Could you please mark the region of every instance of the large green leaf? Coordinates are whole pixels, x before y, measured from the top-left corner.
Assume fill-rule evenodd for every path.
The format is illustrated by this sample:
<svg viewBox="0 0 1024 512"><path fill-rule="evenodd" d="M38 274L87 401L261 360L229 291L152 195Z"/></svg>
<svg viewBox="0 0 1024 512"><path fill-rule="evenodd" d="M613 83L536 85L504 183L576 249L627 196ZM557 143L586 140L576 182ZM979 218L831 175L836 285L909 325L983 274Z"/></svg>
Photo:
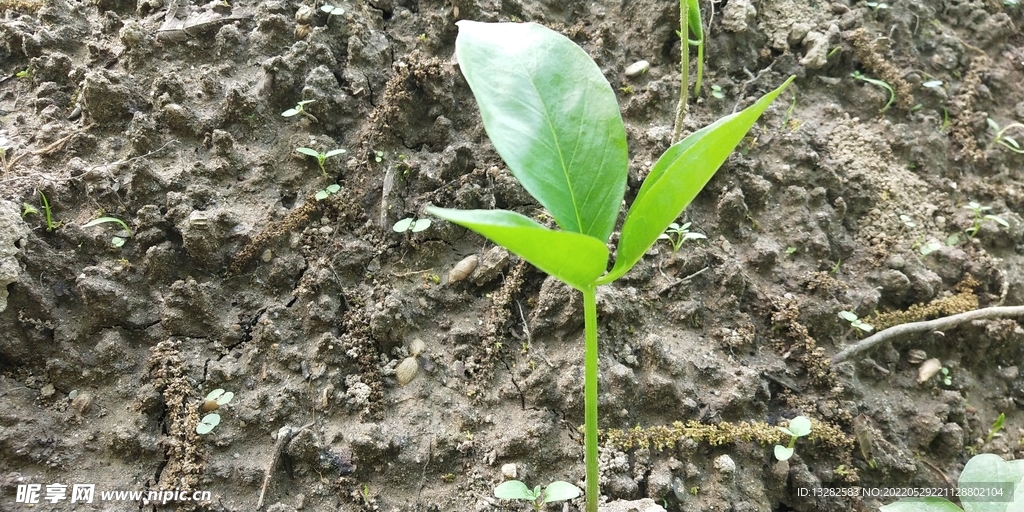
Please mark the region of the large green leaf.
<svg viewBox="0 0 1024 512"><path fill-rule="evenodd" d="M1005 461L1000 456L993 454L979 454L969 460L961 473L958 484L961 492L961 502L966 512L1017 512L1024 509L1024 460ZM995 494L984 490L1001 488L1001 494Z"/></svg>
<svg viewBox="0 0 1024 512"><path fill-rule="evenodd" d="M961 508L944 498L936 497L922 497L920 498L904 498L891 504L880 507L880 512L962 512Z"/></svg>
<svg viewBox="0 0 1024 512"><path fill-rule="evenodd" d="M625 133L614 92L596 65L582 49L570 40L545 27L531 23L482 23L462 20L458 22L459 32L456 42L456 53L460 68L470 86L479 106L485 128L497 151L526 190L542 204L564 230L585 234L606 242L615 224L625 189L628 160Z"/></svg>
<svg viewBox="0 0 1024 512"><path fill-rule="evenodd" d="M626 273L642 256L707 183L768 106L794 78L790 77L781 87L765 95L754 104L740 112L728 116L692 134L668 149L655 164L642 186L628 213L623 225L615 264L611 272L599 280L598 284L609 283Z"/></svg>
<svg viewBox="0 0 1024 512"><path fill-rule="evenodd" d="M551 230L518 213L502 210L464 210L427 207L428 213L470 229L517 254L541 270L580 290L589 287L606 270L609 254L607 248L603 242L591 236L572 232Z"/></svg>

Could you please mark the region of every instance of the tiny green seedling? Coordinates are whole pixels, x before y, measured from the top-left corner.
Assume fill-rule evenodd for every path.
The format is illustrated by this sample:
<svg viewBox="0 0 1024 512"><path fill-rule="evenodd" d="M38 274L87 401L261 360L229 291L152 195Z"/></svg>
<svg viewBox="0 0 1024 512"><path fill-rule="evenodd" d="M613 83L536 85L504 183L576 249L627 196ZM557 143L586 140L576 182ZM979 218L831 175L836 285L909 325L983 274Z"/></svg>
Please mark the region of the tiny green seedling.
<svg viewBox="0 0 1024 512"><path fill-rule="evenodd" d="M500 499L528 501L537 512L543 509L545 504L555 502L574 499L580 496L583 492L573 484L563 481L556 481L551 483L542 491L539 485L532 490L519 480L511 480L498 485L494 490L494 496Z"/></svg>
<svg viewBox="0 0 1024 512"><path fill-rule="evenodd" d="M423 231L430 227L431 223L430 219L414 219L410 217L409 218L405 218L398 221L393 225L393 231L399 233L410 232L415 233Z"/></svg>
<svg viewBox="0 0 1024 512"><path fill-rule="evenodd" d="M326 171L324 164L327 158L345 153L347 151L343 149L337 149L331 150L325 153L321 153L313 149L304 147L296 148L297 152L316 158L320 169L325 179L330 179Z"/></svg>
<svg viewBox="0 0 1024 512"><path fill-rule="evenodd" d="M844 310L839 312L838 315L843 319L851 323L851 331L855 329L866 333L874 330L873 326L860 320L858 316L853 312Z"/></svg>
<svg viewBox="0 0 1024 512"><path fill-rule="evenodd" d="M707 239L704 234L689 231L690 221L681 225L673 222L669 226L658 238L660 240L669 240L673 249L673 254L676 254L685 241L699 239Z"/></svg>
<svg viewBox="0 0 1024 512"><path fill-rule="evenodd" d="M374 158L376 163L381 163L385 154L384 151L383 151L377 150L379 151L375 151Z"/></svg>
<svg viewBox="0 0 1024 512"><path fill-rule="evenodd" d="M974 237L982 227L985 222L989 221L994 222L1004 227L1009 227L1009 223L999 216L983 213L993 209L989 206L984 206L974 201L972 201L962 207L965 209L971 210L973 214L972 222L972 226L965 231L969 239Z"/></svg>
<svg viewBox="0 0 1024 512"><path fill-rule="evenodd" d="M798 416L790 420L788 427L776 427L781 431L790 436L790 440L787 446L775 445L774 450L775 457L780 461L788 460L794 454L795 448L795 444L798 438L809 435L811 431L811 422L806 416Z"/></svg>
<svg viewBox="0 0 1024 512"><path fill-rule="evenodd" d="M938 377L942 383L946 386L952 386L952 380L950 374L950 370L946 367L941 367Z"/></svg>
<svg viewBox="0 0 1024 512"><path fill-rule="evenodd" d="M889 100L879 112L879 114L885 113L893 103L895 99L895 92L892 86L885 81L868 77L862 74L858 71L854 71L851 75L852 78L863 81L882 88L889 92Z"/></svg>
<svg viewBox="0 0 1024 512"><path fill-rule="evenodd" d="M28 67L16 73L16 77L20 79L23 79L31 77L32 72L30 67Z"/></svg>
<svg viewBox="0 0 1024 512"><path fill-rule="evenodd" d="M218 388L210 392L206 397L202 406L204 412L216 410L230 402L234 396L232 392L227 392L223 389ZM208 412L200 421L196 428L196 433L200 435L204 435L212 431L220 422L220 415L214 412Z"/></svg>
<svg viewBox="0 0 1024 512"><path fill-rule="evenodd" d="M785 251L786 255L791 255L795 253L799 250L797 247L793 246L788 246Z"/></svg>
<svg viewBox="0 0 1024 512"><path fill-rule="evenodd" d="M318 122L317 118L305 110L304 106L308 104L312 103L316 100L306 100L302 101L299 101L296 106L281 113L282 117L293 117L297 115L302 115L307 117L311 119L315 122Z"/></svg>
<svg viewBox="0 0 1024 512"><path fill-rule="evenodd" d="M980 454L971 458L964 467L960 475L957 487L951 494L959 497L963 509L945 498L935 496L907 498L879 507L881 512L1018 512L1024 496L1024 461L1020 460L1007 461L995 454Z"/></svg>
<svg viewBox="0 0 1024 512"><path fill-rule="evenodd" d="M340 189L340 185L335 183L335 184L330 185L324 189L317 191L314 198L318 201L322 201L331 195L337 193Z"/></svg>
<svg viewBox="0 0 1024 512"><path fill-rule="evenodd" d="M916 227L916 223L914 222L910 216L904 214L900 214L899 217L901 221L905 226L909 228L913 228Z"/></svg>
<svg viewBox="0 0 1024 512"><path fill-rule="evenodd" d="M987 118L987 123L989 127L994 133L992 141L988 145L986 149L990 149L997 144L1001 145L1006 148L1018 154L1024 154L1024 149L1017 140L1004 134L1011 129L1017 129L1024 132L1024 124L1020 123L1012 123L1002 128L996 121L991 118Z"/></svg>
<svg viewBox="0 0 1024 512"><path fill-rule="evenodd" d="M939 249L943 246L940 242L932 240L924 244L920 248L920 253L922 256L926 256Z"/></svg>
<svg viewBox="0 0 1024 512"><path fill-rule="evenodd" d="M321 11L322 11L328 14L328 23L330 23L330 18L333 16L339 16L345 13L343 8L339 6L335 6L330 4L326 4L321 7Z"/></svg>
<svg viewBox="0 0 1024 512"><path fill-rule="evenodd" d="M994 422L989 431L985 440L985 444L986 443L990 442L998 433L1004 426L1005 418L1005 413L1001 413Z"/></svg>
<svg viewBox="0 0 1024 512"><path fill-rule="evenodd" d="M52 218L51 209L47 199L45 195L40 190L39 193L43 203L45 218L47 225L47 232L52 232L56 230L60 226L61 222L54 222Z"/></svg>
<svg viewBox="0 0 1024 512"><path fill-rule="evenodd" d="M865 4L873 10L883 10L889 8L888 4L881 2L866 2Z"/></svg>
<svg viewBox="0 0 1024 512"><path fill-rule="evenodd" d="M714 98L719 99L724 99L725 95L720 85L715 84L711 86L711 94Z"/></svg>
<svg viewBox="0 0 1024 512"><path fill-rule="evenodd" d="M927 88L935 89L939 88L943 85L943 81L939 80L930 80L922 83L922 87Z"/></svg>
<svg viewBox="0 0 1024 512"><path fill-rule="evenodd" d="M120 225L127 234L123 236L120 232L111 238L111 245L114 247L119 247L123 246L126 240L132 236L132 232L128 225L123 221L114 217L103 216L93 220L83 225L83 228L95 226L106 223L115 223Z"/></svg>
<svg viewBox="0 0 1024 512"><path fill-rule="evenodd" d="M26 202L23 205L23 211L22 216L23 218L29 215L38 214L39 212L37 208Z"/></svg>

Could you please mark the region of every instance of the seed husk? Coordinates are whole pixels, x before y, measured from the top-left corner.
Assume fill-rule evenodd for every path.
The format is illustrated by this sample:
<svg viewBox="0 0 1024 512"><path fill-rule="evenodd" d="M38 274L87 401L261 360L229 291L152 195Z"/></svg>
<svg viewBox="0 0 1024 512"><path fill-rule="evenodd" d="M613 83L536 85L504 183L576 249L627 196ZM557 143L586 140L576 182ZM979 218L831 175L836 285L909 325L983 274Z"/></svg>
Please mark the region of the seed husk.
<svg viewBox="0 0 1024 512"><path fill-rule="evenodd" d="M404 386L406 385L414 379L419 369L419 365L415 357L408 357L401 362L396 369L396 375L399 385Z"/></svg>
<svg viewBox="0 0 1024 512"><path fill-rule="evenodd" d="M939 372L942 367L941 361L937 358L932 358L921 363L918 374L918 383L923 383L931 379Z"/></svg>
<svg viewBox="0 0 1024 512"><path fill-rule="evenodd" d="M466 257L455 265L448 273L448 283L454 283L464 280L470 276L476 268L478 263L478 256L474 254Z"/></svg>

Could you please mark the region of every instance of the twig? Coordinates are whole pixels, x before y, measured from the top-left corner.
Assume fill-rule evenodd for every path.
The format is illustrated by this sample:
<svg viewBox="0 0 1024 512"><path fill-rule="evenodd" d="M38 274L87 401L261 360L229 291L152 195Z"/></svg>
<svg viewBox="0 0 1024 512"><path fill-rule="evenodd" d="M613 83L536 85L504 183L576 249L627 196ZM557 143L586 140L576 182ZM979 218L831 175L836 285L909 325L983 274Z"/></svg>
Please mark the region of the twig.
<svg viewBox="0 0 1024 512"><path fill-rule="evenodd" d="M313 423L309 423L301 427L296 428L287 426L281 427L278 432L278 436L274 448L274 453L267 469L258 500L257 507L257 511L263 509L265 494L269 486L274 471L289 442L298 434L307 428L313 425Z"/></svg>
<svg viewBox="0 0 1024 512"><path fill-rule="evenodd" d="M967 322L980 319L998 318L1024 316L1024 306L1014 306L1012 307L993 307L976 310L928 321L916 322L902 324L880 331L873 335L847 347L832 356L831 361L834 364L844 361L854 355L874 347L880 343L915 333L931 331L939 331L952 328Z"/></svg>
<svg viewBox="0 0 1024 512"><path fill-rule="evenodd" d="M659 290L658 295L662 294L674 287L680 284L690 280L708 270L711 267L704 267L704 268L689 275L683 278L678 279Z"/></svg>

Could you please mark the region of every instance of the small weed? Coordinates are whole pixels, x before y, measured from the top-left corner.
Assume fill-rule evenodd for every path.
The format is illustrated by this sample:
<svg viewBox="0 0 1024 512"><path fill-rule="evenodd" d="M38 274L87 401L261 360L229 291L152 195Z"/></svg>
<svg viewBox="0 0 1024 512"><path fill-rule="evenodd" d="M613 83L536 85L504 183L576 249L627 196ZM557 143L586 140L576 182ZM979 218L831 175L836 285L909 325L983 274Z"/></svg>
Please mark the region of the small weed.
<svg viewBox="0 0 1024 512"><path fill-rule="evenodd" d="M202 406L202 411L214 411L230 402L234 396L232 392L227 392L223 389L215 389L207 395ZM220 415L214 412L210 412L202 418L196 428L196 433L200 435L204 435L212 431L220 422Z"/></svg>
<svg viewBox="0 0 1024 512"><path fill-rule="evenodd" d="M1008 512L1020 510L1019 496L1015 499L1015 491L1024 480L1024 461L1016 460L1007 461L995 454L981 454L972 457L961 471L958 484L951 494L959 497L964 509L944 498L936 496L917 498L904 498L880 508L880 512L957 512L964 510L975 512L983 510L987 512Z"/></svg>
<svg viewBox="0 0 1024 512"><path fill-rule="evenodd" d="M35 214L39 213L37 209L33 206L26 202L23 205L23 209L22 218L26 217L28 215Z"/></svg>
<svg viewBox="0 0 1024 512"><path fill-rule="evenodd" d="M59 228L61 223L53 221L50 206L46 197L40 190L39 193L43 203L45 218L47 225L47 232L52 232Z"/></svg>
<svg viewBox="0 0 1024 512"><path fill-rule="evenodd" d="M714 98L719 99L724 99L725 95L721 87L721 86L714 84L711 87L711 94Z"/></svg>
<svg viewBox="0 0 1024 512"><path fill-rule="evenodd" d="M282 117L293 117L297 115L301 115L305 116L309 118L315 122L318 122L317 118L305 110L304 106L308 104L312 103L316 100L306 100L302 101L299 101L296 106L281 113Z"/></svg>
<svg viewBox="0 0 1024 512"><path fill-rule="evenodd" d="M690 224L692 223L688 222L681 225L672 222L663 234L658 237L659 240L669 240L673 248L673 255L677 252L685 241L697 239L707 239L704 234L689 231Z"/></svg>
<svg viewBox="0 0 1024 512"><path fill-rule="evenodd" d="M788 246L785 251L787 255L791 255L797 252L799 248L792 246Z"/></svg>
<svg viewBox="0 0 1024 512"><path fill-rule="evenodd" d="M888 91L890 96L889 100L879 112L881 114L887 111L893 103L895 99L895 92L891 85L882 80L872 78L865 76L858 71L854 71L851 75L852 78L863 81L882 88Z"/></svg>
<svg viewBox="0 0 1024 512"><path fill-rule="evenodd" d="M940 369L940 373L938 377L941 381L946 387L952 386L952 380L950 375L950 371L947 367L943 367Z"/></svg>
<svg viewBox="0 0 1024 512"><path fill-rule="evenodd" d="M916 223L914 222L910 216L904 214L900 214L899 217L901 221L905 226L909 228L913 228L916 227Z"/></svg>
<svg viewBox="0 0 1024 512"><path fill-rule="evenodd" d="M374 158L376 163L381 163L383 159L385 154L384 151L377 150L379 151L375 151Z"/></svg>
<svg viewBox="0 0 1024 512"><path fill-rule="evenodd" d="M985 212L991 210L991 206L983 206L973 200L962 207L972 211L973 215L972 222L972 226L963 232L968 235L968 239L974 238L985 222L989 221L994 222L1004 227L1009 227L1008 222L1000 217L992 214L982 214Z"/></svg>
<svg viewBox="0 0 1024 512"><path fill-rule="evenodd" d="M1004 425L1005 417L1005 413L1001 413L994 422L991 427L986 437L985 442L986 443L990 442L998 433L1002 429Z"/></svg>
<svg viewBox="0 0 1024 512"><path fill-rule="evenodd" d="M789 127L791 131L796 131L802 123L798 120L792 118L792 115L795 110L796 104L796 93L793 91L790 105L785 114L781 124L782 128Z"/></svg>
<svg viewBox="0 0 1024 512"><path fill-rule="evenodd" d="M881 2L866 2L865 4L873 10L877 11L878 10L888 9L889 8L888 4Z"/></svg>
<svg viewBox="0 0 1024 512"><path fill-rule="evenodd" d="M331 195L337 193L340 189L340 185L335 183L335 184L330 185L324 189L317 191L314 198L318 201L322 201Z"/></svg>
<svg viewBox="0 0 1024 512"><path fill-rule="evenodd" d="M774 453L777 460L782 461L788 460L794 454L795 448L795 444L798 438L809 435L811 431L811 422L806 416L798 416L789 421L788 427L776 427L781 431L790 436L790 440L787 446L775 445L774 449Z"/></svg>
<svg viewBox="0 0 1024 512"><path fill-rule="evenodd" d="M343 8L339 6L335 6L330 4L326 4L321 7L321 11L322 11L328 14L328 25L332 16L340 16L345 12Z"/></svg>
<svg viewBox="0 0 1024 512"><path fill-rule="evenodd" d="M998 144L1018 154L1024 154L1024 150L1015 138L1004 135L1006 131L1015 128L1024 132L1024 124L1020 123L1012 123L1002 128L996 121L991 118L987 118L988 127L994 132L993 138L986 148L986 150L990 149Z"/></svg>
<svg viewBox="0 0 1024 512"><path fill-rule="evenodd" d="M410 217L409 218L405 218L398 221L393 225L393 231L398 233L409 232L415 233L423 231L430 227L431 223L430 219L419 219L415 220Z"/></svg>
<svg viewBox="0 0 1024 512"><path fill-rule="evenodd" d="M324 178L329 180L329 177L325 169L324 163L327 158L345 153L347 151L343 149L337 149L331 150L325 153L321 153L313 149L304 147L296 148L297 152L317 158L317 161Z"/></svg>
<svg viewBox="0 0 1024 512"><path fill-rule="evenodd" d="M16 77L20 79L30 78L32 75L32 71L30 67L28 67L16 73Z"/></svg>
<svg viewBox="0 0 1024 512"><path fill-rule="evenodd" d="M839 312L838 315L844 320L850 322L851 332L855 329L866 333L874 330L873 326L860 320L858 316L853 312L844 310Z"/></svg>
<svg viewBox="0 0 1024 512"><path fill-rule="evenodd" d="M920 253L922 256L926 256L939 249L943 246L940 242L932 240L924 244L920 248Z"/></svg>
<svg viewBox="0 0 1024 512"><path fill-rule="evenodd" d="M622 94L627 95L631 95L635 93L634 88L630 85L625 85L621 87L620 86L619 90Z"/></svg>
<svg viewBox="0 0 1024 512"><path fill-rule="evenodd" d="M948 110L945 108L943 108L943 121L940 127L940 133L944 133L948 130L951 125L951 119L950 121Z"/></svg>
<svg viewBox="0 0 1024 512"><path fill-rule="evenodd" d="M494 490L495 497L502 499L528 501L533 507L535 511L543 510L545 504L554 502L574 499L580 496L583 492L573 484L563 481L556 481L551 483L542 491L539 485L532 490L519 480L511 480L498 485Z"/></svg>
<svg viewBox="0 0 1024 512"><path fill-rule="evenodd" d="M95 226L106 223L115 223L120 225L127 234L128 235L123 236L119 233L113 236L111 240L111 245L114 247L119 247L123 246L126 240L132 236L132 232L128 225L123 221L115 217L104 216L93 220L83 225L83 228Z"/></svg>
<svg viewBox="0 0 1024 512"><path fill-rule="evenodd" d="M422 43L426 43L428 39L425 33L421 33L417 38L418 41Z"/></svg>

